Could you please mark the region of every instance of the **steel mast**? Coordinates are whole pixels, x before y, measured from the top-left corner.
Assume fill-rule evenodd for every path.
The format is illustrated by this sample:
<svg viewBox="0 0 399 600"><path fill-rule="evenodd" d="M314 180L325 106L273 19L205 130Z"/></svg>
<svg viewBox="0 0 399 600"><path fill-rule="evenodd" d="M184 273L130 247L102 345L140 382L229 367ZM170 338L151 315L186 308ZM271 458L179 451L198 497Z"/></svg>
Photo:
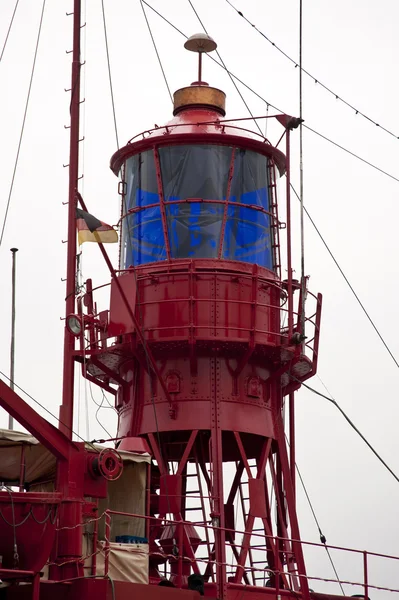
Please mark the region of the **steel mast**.
<svg viewBox="0 0 399 600"><path fill-rule="evenodd" d="M71 119L70 127L69 178L68 205L68 228L67 251L66 294L65 318L75 312L76 276L76 216L78 181L79 155L80 100L80 72L81 68L80 55L81 7L81 0L74 0L73 19L73 42L72 59L70 115ZM60 429L71 439L73 426L74 362L75 336L68 330L65 319L64 341L63 391L59 422Z"/></svg>

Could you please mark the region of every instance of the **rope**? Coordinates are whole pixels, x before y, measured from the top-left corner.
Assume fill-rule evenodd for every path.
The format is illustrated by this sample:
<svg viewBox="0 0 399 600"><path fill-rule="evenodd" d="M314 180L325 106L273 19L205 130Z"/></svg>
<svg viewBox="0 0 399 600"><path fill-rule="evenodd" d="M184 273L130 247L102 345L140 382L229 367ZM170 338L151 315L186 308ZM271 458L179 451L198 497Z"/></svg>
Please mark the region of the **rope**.
<svg viewBox="0 0 399 600"><path fill-rule="evenodd" d="M149 21L146 14L142 0L140 0L140 3L143 13L147 26L153 45L159 64L167 89L171 101L173 104L173 97L168 83L164 69L162 63L151 28Z"/></svg>
<svg viewBox="0 0 399 600"><path fill-rule="evenodd" d="M64 566L68 564L76 564L77 560L74 558L60 563L58 562L48 562L47 561L46 566L55 566L59 567ZM99 554L101 554L101 549L98 550L90 554L83 556L79 559L79 562L84 563L91 558Z"/></svg>
<svg viewBox="0 0 399 600"><path fill-rule="evenodd" d="M31 91L34 73L35 71L36 61L38 50L41 33L46 0L43 0L38 32L35 49L33 62L25 107L23 119L16 156L9 192L3 221L2 230L0 236L0 248L2 243L8 215L15 178L20 152L25 126Z"/></svg>
<svg viewBox="0 0 399 600"><path fill-rule="evenodd" d="M100 516L91 518L92 519L85 520L84 522L75 524L76 525L60 527L55 530L57 531L68 530L72 530L77 528L82 527L91 523L99 521L106 515L108 511L106 509Z"/></svg>
<svg viewBox="0 0 399 600"><path fill-rule="evenodd" d="M11 19L6 36L3 46L2 51L0 55L0 62L1 62L7 43L12 26L17 8L19 3L19 0L16 0L16 2Z"/></svg>
<svg viewBox="0 0 399 600"><path fill-rule="evenodd" d="M278 46L253 23L228 0L226 1L238 14L241 17L256 31L274 47L278 51L290 61L295 67L300 69L302 73L306 74L310 78L314 81L314 83L320 86L338 101L339 101L355 112L355 115L359 115L394 138L399 139L399 136L381 125L373 119L361 111L355 108L352 104L345 100L305 69L302 66L301 61L299 64Z"/></svg>

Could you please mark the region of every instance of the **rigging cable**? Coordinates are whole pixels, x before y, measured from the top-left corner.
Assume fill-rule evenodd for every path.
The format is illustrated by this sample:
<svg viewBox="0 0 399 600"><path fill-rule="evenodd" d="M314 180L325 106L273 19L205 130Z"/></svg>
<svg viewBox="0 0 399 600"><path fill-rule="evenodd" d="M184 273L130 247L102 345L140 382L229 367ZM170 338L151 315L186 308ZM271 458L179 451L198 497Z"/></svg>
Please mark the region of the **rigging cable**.
<svg viewBox="0 0 399 600"><path fill-rule="evenodd" d="M393 175L363 158L350 150L347 149L333 140L313 129L305 124L303 124L303 127L340 149L376 170L399 183L399 178ZM255 90L241 79L230 71L222 64L215 59L212 55L208 55L210 59L216 63L220 67L224 69L233 78L266 104L280 113L285 114L285 111L268 101ZM181 35L186 39L189 37L154 8L145 0L140 0Z"/></svg>
<svg viewBox="0 0 399 600"><path fill-rule="evenodd" d="M327 400L331 403L338 409L345 419L366 444L377 458L390 473L399 484L399 477L395 473L384 460L367 439L360 431L334 398L332 396L330 397L322 393L301 381L292 375L291 374L291 379L299 383L307 389L313 393Z"/></svg>
<svg viewBox="0 0 399 600"><path fill-rule="evenodd" d="M370 448L377 457L395 478L398 482L399 480L395 474L389 467L363 435L360 432L334 399L328 397L307 385L303 383L306 388L331 402L338 408L345 418ZM296 469L298 473L299 477L309 503L319 531L321 541L325 544L326 540L324 535L323 535L315 513L307 491L302 477L299 470L298 466L296 464ZM339 578L333 562L327 547L326 548L327 552L336 576L338 581ZM202 23L191 2L191 0L188 0L190 4L198 18L202 26L206 32L206 30ZM303 202L302 189L300 199L302 212L304 209ZM226 71L228 71L222 60L219 54L218 55ZM169 91L169 88L163 69L162 71ZM111 93L112 95L112 86L111 77L110 75ZM300 114L302 111L302 97L301 99ZM156 417L156 408L154 403L154 411ZM147 352L145 346L146 355L148 360L149 360ZM159 437L158 425L157 427L157 432ZM343 593L342 585L340 582L341 589ZM248 109L251 115L252 117L252 112ZM338 265L338 264L334 258L334 262ZM349 285L349 283L345 276L345 279ZM329 250L327 246L323 240L324 243L328 250ZM302 81L299 86L302 87ZM153 381L152 380L151 375L149 380ZM151 37L153 37L150 30ZM115 110L114 112L114 119L115 117ZM305 213L309 216L308 212ZM142 4L143 12L144 8ZM116 126L116 120L115 122L115 128ZM232 77L230 73L228 74ZM339 271L343 274L341 270ZM354 289L350 286L352 290ZM359 298L356 296L357 300ZM147 18L146 20L148 25ZM295 195L296 193L294 189ZM312 224L314 224L312 220ZM302 6L302 0L301 3ZM161 452L161 446L160 449Z"/></svg>
<svg viewBox="0 0 399 600"><path fill-rule="evenodd" d="M306 208L304 206L304 211L329 254L339 271L358 303L362 310L378 336L380 340L389 354L396 366L399 368L399 363L390 349L387 343L377 327L375 323L370 315L347 277L341 267L315 223ZM291 189L299 200L298 194L295 189L291 183Z"/></svg>
<svg viewBox="0 0 399 600"><path fill-rule="evenodd" d="M299 161L300 183L300 226L301 268L301 323L301 333L304 338L305 335L305 298L306 290L305 267L304 227L304 205L303 182L303 98L302 75L302 62L303 40L303 11L302 0L299 0L299 80L299 117L300 121L299 132Z"/></svg>
<svg viewBox="0 0 399 600"><path fill-rule="evenodd" d="M99 418L98 414L101 409L113 409L117 413L115 407L110 403L103 390L102 390L102 396L101 403L97 402L94 397L92 388L91 381L89 381L89 387L91 398L93 402L97 407L96 413L95 414L95 418L98 423L102 429L106 432L109 438L112 438L112 436L101 422ZM104 401L108 402L108 406L104 406Z"/></svg>
<svg viewBox="0 0 399 600"><path fill-rule="evenodd" d="M399 136L395 134L391 131L384 127L361 111L357 109L350 103L342 98L308 71L299 64L277 45L253 23L239 10L228 0L226 1L238 14L241 17L256 31L274 47L278 51L290 61L297 68L298 68L317 84L320 86L338 101L339 101L355 112L355 115L359 115L380 129L396 139L399 139Z"/></svg>
<svg viewBox="0 0 399 600"><path fill-rule="evenodd" d="M102 389L103 395L100 406L99 404L95 414L95 417L97 421L101 427L107 434L109 438L113 437L111 435L105 427L100 421L98 417L98 414L101 408L103 408L103 403L104 403L105 398L105 394L103 390ZM111 408L109 407L104 407L105 408Z"/></svg>
<svg viewBox="0 0 399 600"><path fill-rule="evenodd" d="M346 596L339 576L328 547L326 544L327 540L321 529L319 521L316 514L308 492L306 487L302 476L298 466L297 462L295 462L295 468L301 483L304 492L312 514L318 530L319 531L320 541L324 546L328 556L331 565L340 587L343 595ZM291 446L285 432L285 438L288 446Z"/></svg>
<svg viewBox="0 0 399 600"><path fill-rule="evenodd" d="M11 199L20 152L24 132L32 85L34 75L39 44L41 33L46 0L43 0L41 13L38 32L35 49L33 62L25 107L22 125L19 140L15 162L8 197L3 221L2 230L0 236L0 248L2 243L3 239L8 215Z"/></svg>
<svg viewBox="0 0 399 600"><path fill-rule="evenodd" d="M144 6L142 0L140 0L140 3L143 13L147 26L153 45L159 64L167 89L170 99L173 105L173 97L169 86L159 53L156 44L147 15L145 11Z"/></svg>
<svg viewBox="0 0 399 600"><path fill-rule="evenodd" d="M19 2L19 0L16 0L16 2L11 19L6 36L3 46L0 56L0 62L1 62L7 43L12 26L16 12Z"/></svg>
<svg viewBox="0 0 399 600"><path fill-rule="evenodd" d="M306 207L304 205L304 211L334 262L338 269L367 318L370 322L381 341L397 367L399 368L399 364L382 335L355 291L323 237ZM392 175L369 162L330 139L307 126L302 125L307 129L318 135L332 144L385 175L398 182L399 178ZM284 112L269 102L249 86L232 73L230 73L232 77L238 81L266 104L279 112ZM144 0L141 1L146 5L180 34L187 39L186 35L160 13ZM291 188L298 200L300 201L300 197L291 183ZM208 56L220 66L226 68L210 55Z"/></svg>
<svg viewBox="0 0 399 600"><path fill-rule="evenodd" d="M300 166L301 182L300 197L291 183L291 187L301 204L301 273L304 282L304 265L302 261L304 255L303 240L303 213L305 211L330 254L372 325L397 366L399 367L398 363L361 302L327 245L303 204L303 176L302 153L302 125L301 123L300 146ZM392 470L358 429L335 400L318 392L306 384L302 383L306 388L320 396L325 398L335 405L344 417L382 463L399 483L399 479ZM320 533L320 539L325 545L326 539L322 533L309 497L297 465L296 468ZM302 0L300 0L300 64L302 64ZM302 69L300 69L300 118L302 118ZM328 548L325 547L335 574L338 581L339 578L334 564ZM191 1L192 0L188 0L193 10L206 33L208 33L202 22ZM227 69L218 52L218 56L222 64L223 68L227 71ZM377 169L381 170L359 157L356 157ZM322 135L310 128L308 129L319 135ZM336 145L336 143L329 140L325 136L321 136ZM347 152L352 153L344 148L340 146L339 147ZM343 593L342 584L339 584ZM249 113L253 116L249 108L248 109ZM233 76L229 73L231 80ZM238 89L235 83L236 90ZM259 128L257 123L254 118L255 122ZM384 173L391 177L391 175Z"/></svg>
<svg viewBox="0 0 399 600"><path fill-rule="evenodd" d="M291 378L302 384L306 388L318 395L326 399L335 405L354 430L355 430L376 456L385 467L393 476L395 480L399 482L399 478L376 451L373 447L349 418L343 410L335 400L325 395L304 383L299 380L291 375ZM156 418L157 433L159 437L159 432L157 423L156 408L153 400L155 418ZM149 362L149 358L147 352L146 345L145 343L144 348L147 358ZM355 293L355 296L362 307L365 312L365 310L359 299ZM324 244L327 248L332 257L334 257L326 244L323 239ZM153 10L151 6L144 0L141 0ZM157 11L154 11L165 20L163 16ZM291 186L296 196L297 194L291 183ZM110 76L110 84L112 87L112 81ZM322 236L317 229L317 231L320 237ZM334 262L338 265L337 261L334 258ZM385 342L383 343L388 350L388 348ZM345 276L345 281L349 284L347 279ZM306 212L307 216L309 216L308 210ZM179 29L178 32L184 35ZM377 332L379 332L374 325L373 325ZM393 359L394 358L391 352L389 351ZM395 359L394 359L397 366L399 366ZM352 286L350 288L354 294ZM341 274L343 275L341 268L340 270ZM151 375L149 380L152 381ZM314 226L313 219L311 221ZM381 339L383 339L380 334L379 335ZM224 65L225 70L227 71L227 69ZM267 101L263 99L265 102ZM270 106L272 106L269 102ZM115 123L116 126L116 120ZM160 449L161 452L161 446ZM176 28L172 25L176 29Z"/></svg>
<svg viewBox="0 0 399 600"><path fill-rule="evenodd" d="M104 7L104 2L102 1L104 28L107 51L107 58L110 90L112 105L114 124L117 147L119 151L119 139L117 127L116 112L115 108L113 88L109 53L108 48L106 29L106 23ZM146 357L148 375L150 379L151 396L154 414L154 418L161 455L162 455L162 452L160 444L160 438L155 400L155 392L153 388L153 380L151 367L146 343L144 343L143 347ZM139 294L137 293L136 303L139 313L140 324L142 328L142 312ZM136 289L138 290L136 269L133 269ZM128 235L128 239L131 247L132 255L132 261L133 259L133 249L130 237ZM123 200L125 204L125 211L127 215L127 208L125 194ZM143 339L145 341L144 336Z"/></svg>
<svg viewBox="0 0 399 600"><path fill-rule="evenodd" d="M224 69L228 75L247 110L251 116L261 135L263 136L262 130L259 125L255 118L242 94L234 80L234 77L227 68L218 50L216 48L216 53L220 61L221 65ZM204 25L191 0L188 1L191 7L199 22L207 35L209 35L207 30Z"/></svg>
<svg viewBox="0 0 399 600"><path fill-rule="evenodd" d="M143 339L143 347L146 359L148 375L150 381L151 399L153 410L155 426L160 455L166 469L169 467L164 457L161 444L157 411L155 401L155 394L153 370L152 370L146 341L144 336L143 327L142 309L139 294L136 269L133 264L133 270L135 281L136 290L137 290L136 304L139 314L139 321L142 329ZM112 105L116 141L118 151L119 149L119 139L117 127L116 113L115 106L109 53L108 50L106 22L104 7L104 1L102 0L102 8L105 38L107 50L107 58L110 90ZM165 488L169 513L171 514L171 505L166 480L165 482ZM132 261L133 259L133 246L129 235L128 237L132 254ZM125 210L127 215L126 198L124 194L122 197L125 205ZM161 469L161 464L157 466Z"/></svg>
<svg viewBox="0 0 399 600"><path fill-rule="evenodd" d="M5 373L0 370L0 375L6 379L9 383L13 383L14 387L16 388L24 394L37 405L48 414L55 419L58 423L62 425L71 431L78 438L83 442L91 447L94 451L99 452L88 440L86 440L75 431L67 425L62 421L53 413L14 381L11 380Z"/></svg>
<svg viewBox="0 0 399 600"><path fill-rule="evenodd" d="M326 544L327 541L325 536L322 531L310 498L303 479L296 461L295 462L295 469L299 477L307 500L310 508L317 527L319 532L320 541L324 546L334 573L336 577L336 581L339 585L341 589L343 595L345 596L341 581L331 555L329 549ZM277 421L277 427L279 430L279 436L283 432L288 447L290 447L290 441L285 430L284 423L285 419L285 398L283 395L282 418L281 424L283 424L282 431L280 425L280 420ZM288 378L292 377L291 372L291 364L288 371ZM272 502L270 502L270 510L272 505ZM273 499L273 496L270 498Z"/></svg>
<svg viewBox="0 0 399 600"><path fill-rule="evenodd" d="M303 124L303 127L320 137L331 144L347 153L353 157L364 163L369 166L397 182L399 182L399 178L393 175L360 156L331 139L321 133L317 131L305 124Z"/></svg>
<svg viewBox="0 0 399 600"><path fill-rule="evenodd" d="M114 124L115 132L117 147L119 150L119 144L117 124L116 117L115 104L113 91L111 71L109 52L107 30L105 12L104 4L104 0L101 0L102 12L103 19L104 33L106 51L108 71L110 86L110 90L112 106Z"/></svg>

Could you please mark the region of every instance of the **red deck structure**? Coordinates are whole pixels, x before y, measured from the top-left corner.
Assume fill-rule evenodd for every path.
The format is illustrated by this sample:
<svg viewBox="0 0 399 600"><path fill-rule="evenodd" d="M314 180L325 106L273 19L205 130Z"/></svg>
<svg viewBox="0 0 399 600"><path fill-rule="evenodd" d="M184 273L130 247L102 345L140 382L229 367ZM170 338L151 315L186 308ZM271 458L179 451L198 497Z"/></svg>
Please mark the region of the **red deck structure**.
<svg viewBox="0 0 399 600"><path fill-rule="evenodd" d="M173 121L133 139L112 157L111 168L119 177L121 246L119 266L113 267L102 244L98 244L110 270L110 304L102 310L97 309L96 290L88 279L84 295L75 296L76 206L87 208L78 192L80 32L80 2L75 0L72 82L68 257L63 401L57 430L25 403L16 392L0 381L0 403L35 439L9 439L1 448L21 452L20 468L3 478L9 487L0 492L0 574L3 598L128 598L135 597L195 599L200 594L219 599L242 600L244 594L256 600L268 595L319 600L324 595L310 592L303 551L295 504L295 439L294 392L316 372L322 299L307 289L307 280L292 279L289 137L300 121L288 115L276 115L282 134L277 146L225 118L224 93L202 81L201 62L197 82L176 92ZM77 362L86 378L114 396L119 417L115 451L72 441L74 371ZM28 474L36 444L54 460L38 475ZM277 179L286 175L285 224L278 218ZM187 44L189 50L210 51L216 46L207 36L194 36ZM367 553L363 553L364 581L354 582L368 595ZM289 414L289 449L285 437L284 406ZM33 491L38 484L49 488Z"/></svg>

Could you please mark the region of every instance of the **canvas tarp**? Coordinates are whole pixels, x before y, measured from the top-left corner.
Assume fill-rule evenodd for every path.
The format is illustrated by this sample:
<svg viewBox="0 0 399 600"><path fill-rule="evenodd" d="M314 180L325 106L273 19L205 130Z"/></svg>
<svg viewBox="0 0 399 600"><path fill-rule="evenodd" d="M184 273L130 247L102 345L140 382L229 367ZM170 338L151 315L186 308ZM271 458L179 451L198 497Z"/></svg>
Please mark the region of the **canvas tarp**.
<svg viewBox="0 0 399 600"><path fill-rule="evenodd" d="M115 581L124 581L147 584L148 580L149 563L148 544L122 544L110 543L108 574ZM99 542L97 547L98 551L97 558L97 575L104 575L104 561L105 557L104 542Z"/></svg>
<svg viewBox="0 0 399 600"><path fill-rule="evenodd" d="M0 450L1 454L0 469L0 480L9 483L19 481L20 474L21 454L22 448L24 448L24 452L25 472L24 481L27 485L35 482L53 479L55 475L56 461L55 457L35 438L29 434L25 433L7 430L0 430ZM136 454L131 452L119 451L125 465L129 463L146 465L151 459L148 454ZM100 451L105 447L98 445L93 446ZM87 449L93 448L89 443Z"/></svg>
<svg viewBox="0 0 399 600"><path fill-rule="evenodd" d="M121 512L141 515L145 515L146 483L146 477L147 465L144 463L139 464L129 463L124 465L123 473L119 479L108 483L108 497L100 500L98 510L99 516L107 509ZM112 515L111 522L111 532L110 537L111 541L115 541L116 536L124 535L145 537L145 519L116 515ZM100 519L98 526L98 536L100 540L105 538L105 519Z"/></svg>

